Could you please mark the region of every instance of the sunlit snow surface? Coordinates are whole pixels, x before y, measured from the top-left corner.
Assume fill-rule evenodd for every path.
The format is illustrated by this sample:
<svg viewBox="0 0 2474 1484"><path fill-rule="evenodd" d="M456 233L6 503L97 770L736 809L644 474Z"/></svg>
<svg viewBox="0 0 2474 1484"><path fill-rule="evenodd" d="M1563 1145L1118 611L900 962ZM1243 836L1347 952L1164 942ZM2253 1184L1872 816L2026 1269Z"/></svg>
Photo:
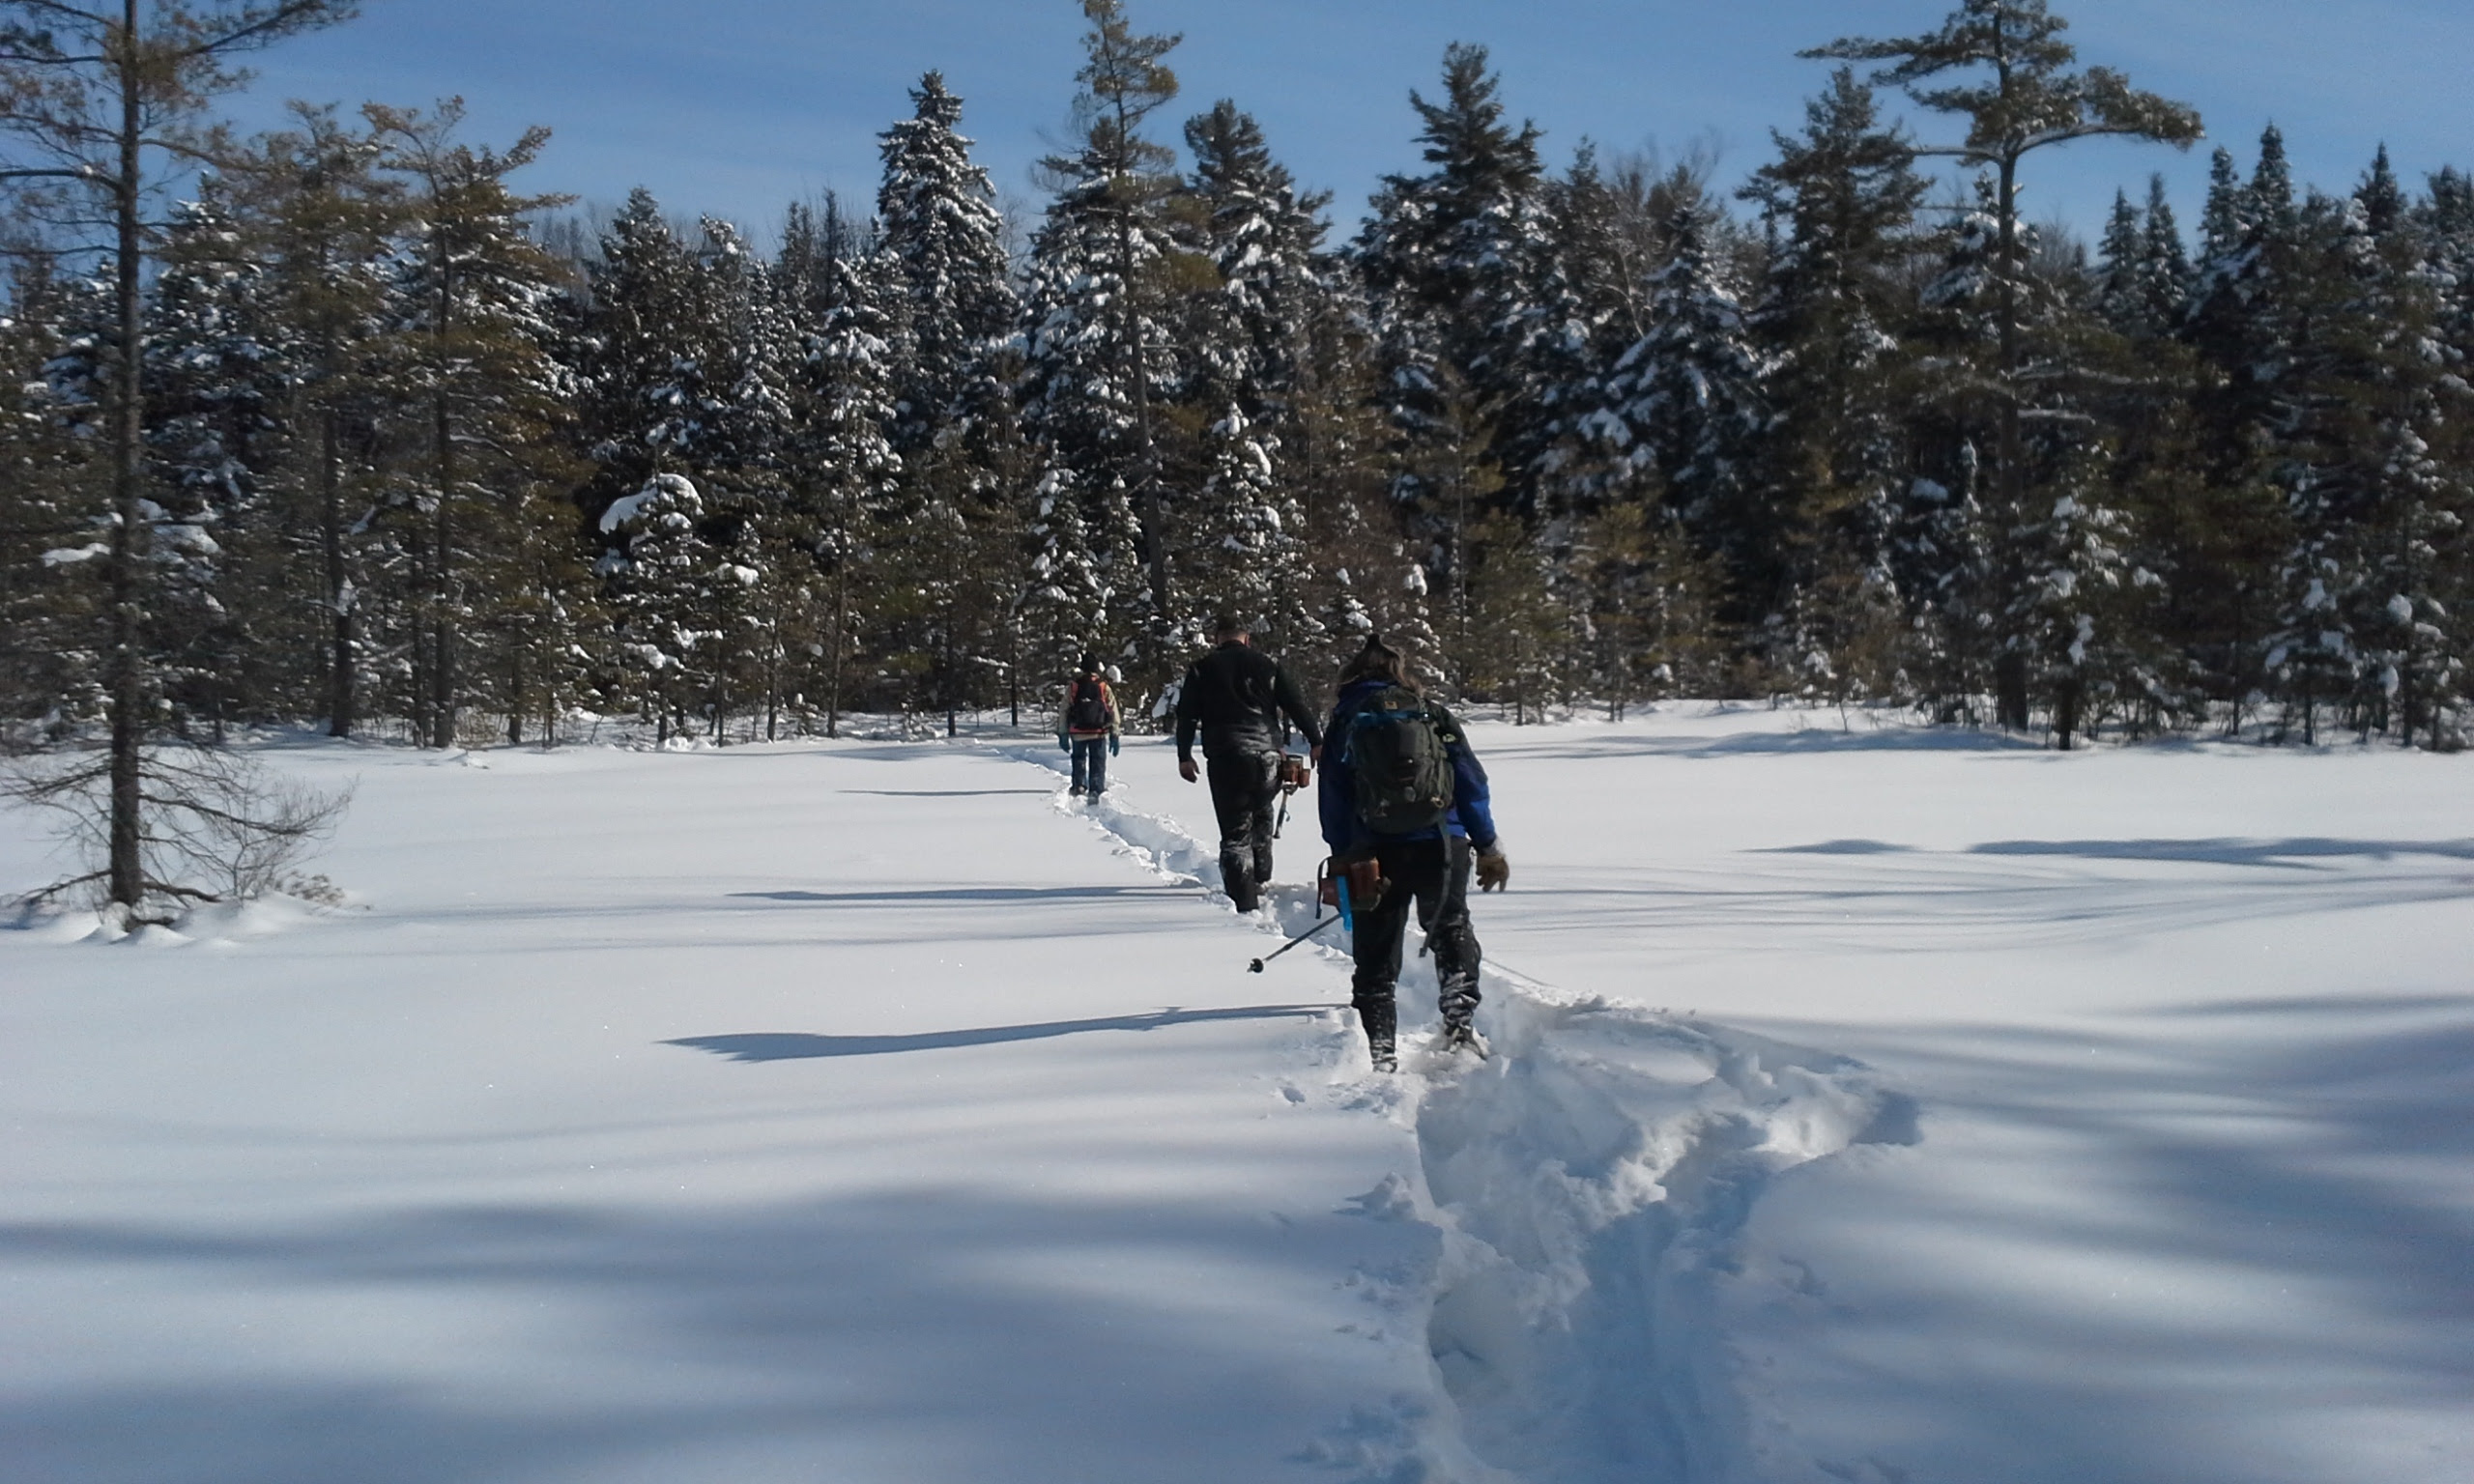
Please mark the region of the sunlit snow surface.
<svg viewBox="0 0 2474 1484"><path fill-rule="evenodd" d="M1481 727L1515 887L1478 903L1494 1060L1370 1076L1346 1019L1344 961L1304 949L1251 976L1245 962L1312 919L1302 886L1250 924L1213 898L1207 803L1158 741L1131 740L1098 807L1064 799L1053 746L1017 741L437 756L324 744L267 750L278 766L360 795L325 870L356 898L341 912L267 902L105 945L64 918L0 936L0 1477L44 1484L546 1481L1795 1481L1802 1483L2462 1481L2474 1452L2474 764L2420 755L2180 746L2071 754L1822 714L1679 707L1616 726ZM44 877L30 820L0 815L0 886ZM1432 1028L1432 979L1418 963L1404 983L1411 1047ZM1319 849L1302 813L1281 844L1281 878L1304 881Z"/></svg>

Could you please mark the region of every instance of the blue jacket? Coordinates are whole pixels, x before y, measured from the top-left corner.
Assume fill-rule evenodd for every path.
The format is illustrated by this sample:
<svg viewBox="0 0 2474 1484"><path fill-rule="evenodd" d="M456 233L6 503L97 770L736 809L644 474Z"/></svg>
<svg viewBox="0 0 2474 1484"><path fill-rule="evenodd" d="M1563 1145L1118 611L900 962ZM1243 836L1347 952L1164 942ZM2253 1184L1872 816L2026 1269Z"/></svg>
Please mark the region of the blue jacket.
<svg viewBox="0 0 2474 1484"><path fill-rule="evenodd" d="M1445 738L1454 767L1454 802L1441 826L1399 836L1376 836L1364 829L1356 815L1354 782L1348 752L1352 715L1368 696L1384 688L1384 681L1367 679L1343 687L1327 730L1319 780L1318 810L1322 834L1335 854L1344 854L1388 840L1435 840L1444 835L1468 839L1481 852L1492 848L1497 841L1486 776L1458 725L1439 705L1431 707L1444 722Z"/></svg>

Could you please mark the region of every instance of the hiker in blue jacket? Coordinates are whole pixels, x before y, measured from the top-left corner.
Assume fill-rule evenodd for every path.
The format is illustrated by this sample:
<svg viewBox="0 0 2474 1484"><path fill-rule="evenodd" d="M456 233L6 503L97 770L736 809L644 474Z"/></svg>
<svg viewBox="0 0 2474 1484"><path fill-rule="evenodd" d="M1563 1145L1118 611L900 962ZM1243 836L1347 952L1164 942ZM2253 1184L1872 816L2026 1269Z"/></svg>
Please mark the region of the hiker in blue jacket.
<svg viewBox="0 0 2474 1484"><path fill-rule="evenodd" d="M1408 914L1413 901L1436 962L1445 1049L1484 1052L1473 1023L1478 1005L1481 948L1470 919L1466 895L1473 873L1483 891L1506 887L1510 870L1492 817L1487 778L1459 726L1440 704L1422 696L1401 656L1376 636L1343 668L1322 759L1318 805L1321 827L1338 868L1372 857L1386 885L1371 903L1353 903L1353 998L1376 1070L1396 1070L1395 995ZM1394 831L1379 829L1366 815L1388 810L1373 777L1358 777L1370 756L1393 747L1360 730L1404 715L1439 741L1450 764L1448 797L1430 796L1429 825Z"/></svg>

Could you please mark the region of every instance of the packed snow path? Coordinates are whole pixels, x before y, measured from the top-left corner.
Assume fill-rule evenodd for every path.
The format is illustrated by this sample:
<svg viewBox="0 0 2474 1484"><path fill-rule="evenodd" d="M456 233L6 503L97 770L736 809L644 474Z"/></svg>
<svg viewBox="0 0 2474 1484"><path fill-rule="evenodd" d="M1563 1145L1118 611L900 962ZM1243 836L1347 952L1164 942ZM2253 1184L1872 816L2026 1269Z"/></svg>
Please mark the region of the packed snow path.
<svg viewBox="0 0 2474 1484"><path fill-rule="evenodd" d="M1614 728L1482 728L1515 865L1515 891L1479 903L1495 1060L1371 1078L1344 1020L1341 961L1303 950L1250 977L1270 937L1209 896L1208 807L1157 742L1130 744L1108 801L1070 805L1043 747L832 746L676 755L295 751L283 765L363 789L330 870L371 905L334 917L252 911L178 941L71 945L61 924L0 937L0 1116L12 1131L0 1220L0 1457L33 1480L1332 1479L1603 1484L2462 1480L2470 1470L2474 951L2474 773L2458 759L2170 748L2059 757L1981 738L1690 707ZM1294 819L1280 875L1303 881L1319 847ZM1403 1025L1431 1026L1431 978L1411 970ZM40 876L22 838L0 831L7 880ZM1273 909L1288 929L1311 920L1294 888Z"/></svg>
<svg viewBox="0 0 2474 1484"><path fill-rule="evenodd" d="M1381 1202L1398 1218L1435 1226L1443 1255L1424 1280L1425 1337L1454 1427L1423 1450L1427 1464L1475 1453L1437 1476L1553 1481L1712 1480L1750 1476L1730 1351L1712 1324L1712 1302L1737 1233L1770 1176L1857 1144L1913 1140L1913 1108L1852 1061L1600 999L1581 999L1492 965L1485 972L1492 1057L1483 1063L1420 1051L1436 1027L1433 965L1419 953L1402 973L1403 1078L1375 1080L1418 1130L1419 1171L1388 1184ZM1209 828L1145 811L1121 789L1087 806L1099 829L1140 853L1170 878L1220 883ZM1309 880L1321 852L1309 797L1296 800L1295 835L1282 837L1283 878ZM1317 920L1309 888L1277 888L1265 917L1292 935ZM1332 970L1346 972L1342 949L1320 949Z"/></svg>

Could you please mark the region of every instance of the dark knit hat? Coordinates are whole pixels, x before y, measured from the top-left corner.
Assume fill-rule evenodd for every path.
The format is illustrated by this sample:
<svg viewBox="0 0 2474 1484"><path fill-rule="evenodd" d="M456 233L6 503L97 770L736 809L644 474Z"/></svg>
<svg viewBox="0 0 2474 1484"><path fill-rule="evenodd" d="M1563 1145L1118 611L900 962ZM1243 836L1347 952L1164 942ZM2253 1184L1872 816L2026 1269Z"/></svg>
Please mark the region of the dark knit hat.
<svg viewBox="0 0 2474 1484"><path fill-rule="evenodd" d="M1344 665L1340 678L1342 684L1368 678L1380 678L1397 685L1410 685L1408 671L1403 654L1384 641L1379 633L1369 633L1359 652Z"/></svg>

